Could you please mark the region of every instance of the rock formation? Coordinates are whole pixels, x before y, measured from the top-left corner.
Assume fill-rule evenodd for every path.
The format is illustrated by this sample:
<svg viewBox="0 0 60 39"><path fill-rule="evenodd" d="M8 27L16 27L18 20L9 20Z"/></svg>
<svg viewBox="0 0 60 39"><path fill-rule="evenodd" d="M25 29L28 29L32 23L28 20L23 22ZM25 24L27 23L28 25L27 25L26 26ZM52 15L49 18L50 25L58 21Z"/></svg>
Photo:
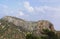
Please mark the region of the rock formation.
<svg viewBox="0 0 60 39"><path fill-rule="evenodd" d="M8 32L8 35L10 32L13 32L13 31L16 32L17 38L19 38L19 35L22 39L24 39L25 37L23 37L23 34L25 35L27 32L33 32L33 34L35 34L35 35L41 35L42 33L41 32L43 32L43 29L47 29L54 32L55 30L52 23L46 20L39 20L40 21L32 22L32 21L27 21L27 20L19 19L20 18L12 17L12 16L6 16L2 18L1 19L0 21L2 21L2 22L0 22L0 28L2 25L4 26L8 23L9 29L7 29L7 32L5 32L7 36L7 32ZM17 28L18 32L15 31L14 30L16 30ZM20 32L20 35L19 34L18 32ZM21 34L21 31L23 34ZM13 37L15 36L15 33ZM10 27L12 27L10 28ZM11 30L11 29L13 29ZM20 35L22 35L20 36ZM3 24L2 24L3 23ZM10 26L9 26L10 25ZM18 34L17 33L18 33ZM22 36L22 37L21 37ZM23 38L22 37L23 37Z"/></svg>

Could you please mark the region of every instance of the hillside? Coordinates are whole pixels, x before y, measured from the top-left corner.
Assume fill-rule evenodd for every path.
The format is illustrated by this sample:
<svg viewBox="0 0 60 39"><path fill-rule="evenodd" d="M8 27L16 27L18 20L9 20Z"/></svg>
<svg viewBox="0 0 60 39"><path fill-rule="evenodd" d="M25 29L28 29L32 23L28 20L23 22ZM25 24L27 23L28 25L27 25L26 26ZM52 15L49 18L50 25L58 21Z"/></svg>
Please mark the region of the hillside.
<svg viewBox="0 0 60 39"><path fill-rule="evenodd" d="M34 22L25 20L18 18L10 16L6 16L0 19L0 39L26 39L26 35L29 33L33 33L34 36L43 36L41 35L45 36L47 34L42 30L45 29L43 30L47 29L49 32L50 35L50 31L55 33L55 31L54 27L52 23L46 20L41 20Z"/></svg>
<svg viewBox="0 0 60 39"><path fill-rule="evenodd" d="M6 22L8 21L0 20L0 39L25 39L25 37L23 33L13 24L11 23Z"/></svg>

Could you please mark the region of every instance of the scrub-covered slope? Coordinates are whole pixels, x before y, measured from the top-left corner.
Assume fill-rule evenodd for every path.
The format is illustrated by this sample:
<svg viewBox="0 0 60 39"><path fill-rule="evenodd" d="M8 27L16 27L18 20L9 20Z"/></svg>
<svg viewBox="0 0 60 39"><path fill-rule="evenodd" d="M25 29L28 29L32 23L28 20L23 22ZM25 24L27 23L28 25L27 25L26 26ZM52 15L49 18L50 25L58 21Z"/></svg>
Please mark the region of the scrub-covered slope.
<svg viewBox="0 0 60 39"><path fill-rule="evenodd" d="M34 36L45 36L46 35L44 31L42 30L46 30L46 29L50 31L55 32L55 31L54 27L52 23L46 20L33 21L29 21L18 18L10 16L6 16L0 19L0 39L26 39L26 35L30 33L33 33Z"/></svg>

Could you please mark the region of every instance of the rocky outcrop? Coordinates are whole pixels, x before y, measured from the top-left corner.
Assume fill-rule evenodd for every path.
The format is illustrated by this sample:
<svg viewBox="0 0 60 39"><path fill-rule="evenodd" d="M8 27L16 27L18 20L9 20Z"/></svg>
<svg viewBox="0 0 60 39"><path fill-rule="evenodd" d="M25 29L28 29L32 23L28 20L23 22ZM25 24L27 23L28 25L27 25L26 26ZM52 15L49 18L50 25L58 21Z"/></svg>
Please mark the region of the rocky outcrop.
<svg viewBox="0 0 60 39"><path fill-rule="evenodd" d="M25 33L29 32L33 32L33 34L39 36L40 34L41 36L43 32L44 34L43 29L47 29L51 31L55 32L55 31L54 27L52 23L46 20L41 20L34 22L35 21L31 22L33 21L28 21L14 17L8 16L3 17L1 20L3 20L9 23L12 23L17 29L25 34ZM0 24L1 24L1 23L0 22Z"/></svg>
<svg viewBox="0 0 60 39"><path fill-rule="evenodd" d="M41 33L45 33L43 31L43 29L48 29L50 31L55 32L55 31L54 27L52 23L46 20L41 20L37 22L37 25L35 30L33 34L36 35L41 36L39 35L44 35Z"/></svg>
<svg viewBox="0 0 60 39"><path fill-rule="evenodd" d="M8 16L6 16L2 18L4 20L12 23L17 26L22 27L28 30L32 31L38 29L40 29L41 30L46 28L53 31L55 30L52 23L46 20L42 20L35 22L29 21L25 21L25 20L14 17Z"/></svg>
<svg viewBox="0 0 60 39"><path fill-rule="evenodd" d="M21 19L14 17L8 16L6 16L2 18L4 20L12 23L17 26L24 26L25 21Z"/></svg>
<svg viewBox="0 0 60 39"><path fill-rule="evenodd" d="M55 30L52 23L46 20L42 20L38 21L38 27L37 28L41 30L44 29L48 29L52 31L54 31Z"/></svg>
<svg viewBox="0 0 60 39"><path fill-rule="evenodd" d="M25 36L26 35L22 32L13 24L3 20L0 20L0 39L26 39Z"/></svg>

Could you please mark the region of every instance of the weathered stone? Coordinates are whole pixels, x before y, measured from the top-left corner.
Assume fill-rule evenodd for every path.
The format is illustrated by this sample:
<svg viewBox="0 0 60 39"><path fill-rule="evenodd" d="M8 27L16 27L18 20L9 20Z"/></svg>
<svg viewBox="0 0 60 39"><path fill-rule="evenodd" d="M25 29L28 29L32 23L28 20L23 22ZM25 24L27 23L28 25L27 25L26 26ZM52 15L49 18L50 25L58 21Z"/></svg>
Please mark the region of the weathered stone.
<svg viewBox="0 0 60 39"><path fill-rule="evenodd" d="M17 25L18 30L23 32L27 33L25 32L33 32L33 34L38 36L41 35L42 35L43 29L47 29L55 32L55 31L54 27L52 23L46 20L41 20L34 22L35 21L31 22L33 21L28 21L14 17L8 16L4 17L1 19L4 20L15 25L16 27ZM21 30L19 30L19 29L20 29ZM10 31L9 30L9 32L10 32Z"/></svg>

